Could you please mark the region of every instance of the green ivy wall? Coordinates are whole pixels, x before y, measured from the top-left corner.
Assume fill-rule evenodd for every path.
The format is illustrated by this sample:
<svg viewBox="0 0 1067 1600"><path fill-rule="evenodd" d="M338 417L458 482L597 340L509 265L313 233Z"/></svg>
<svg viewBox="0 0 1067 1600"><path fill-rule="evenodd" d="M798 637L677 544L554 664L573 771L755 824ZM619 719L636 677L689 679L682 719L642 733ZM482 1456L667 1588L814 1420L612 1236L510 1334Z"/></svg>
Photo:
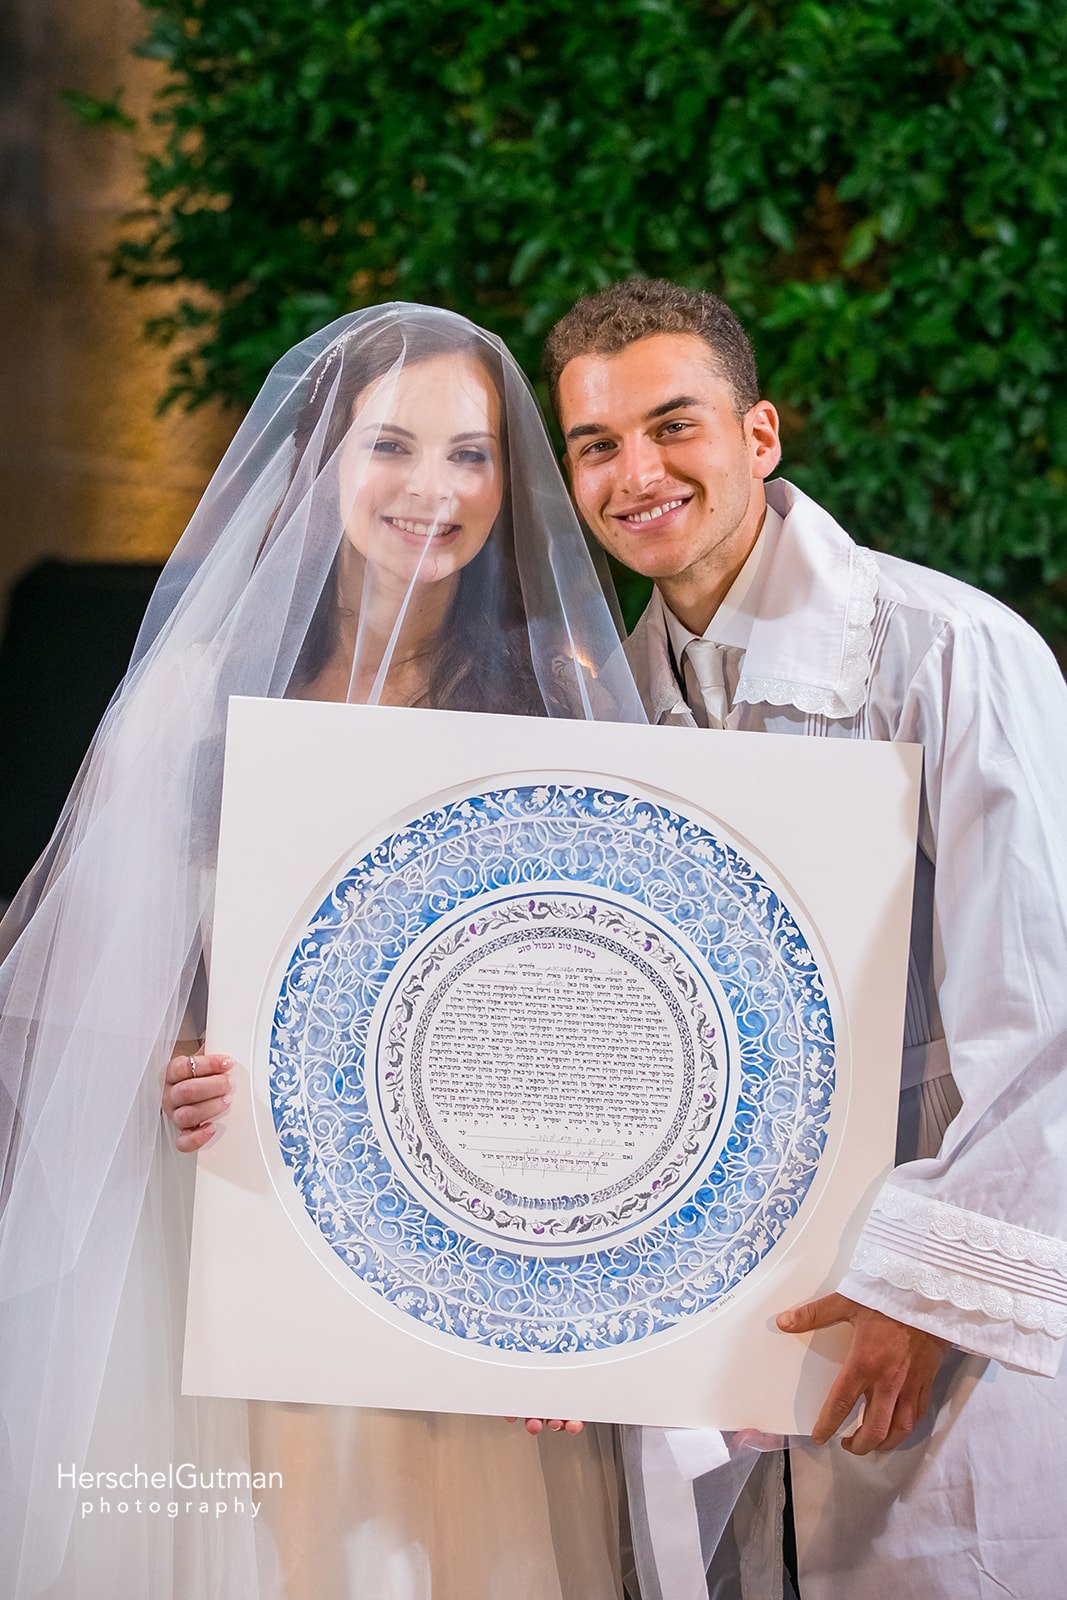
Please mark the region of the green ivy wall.
<svg viewBox="0 0 1067 1600"><path fill-rule="evenodd" d="M178 312L152 323L155 336L175 341L171 399L248 401L278 352L344 310L390 298L425 300L459 309L501 333L533 376L545 330L580 292L634 271L666 276L721 292L752 329L766 391L786 418L786 472L823 501L863 540L956 573L1005 597L1055 638L1067 629L1067 326L1067 94L1067 9L1060 0L857 0L835 4L693 0L375 0L245 0L145 0L145 54L163 62L169 78L145 142L146 209L127 224L114 269L132 282L178 284ZM83 102L85 115L118 120L120 103Z"/></svg>

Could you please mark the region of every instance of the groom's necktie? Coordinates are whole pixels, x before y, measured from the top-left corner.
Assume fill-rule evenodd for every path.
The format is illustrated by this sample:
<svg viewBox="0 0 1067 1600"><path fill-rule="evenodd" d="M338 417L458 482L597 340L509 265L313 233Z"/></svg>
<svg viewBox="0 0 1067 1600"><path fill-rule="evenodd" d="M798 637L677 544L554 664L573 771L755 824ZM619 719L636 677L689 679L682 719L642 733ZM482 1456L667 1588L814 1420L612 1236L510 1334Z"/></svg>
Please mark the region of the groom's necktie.
<svg viewBox="0 0 1067 1600"><path fill-rule="evenodd" d="M724 677L722 648L709 639L693 639L686 648L684 658L684 672L689 703L698 720L710 728L722 728L728 712L727 695Z"/></svg>

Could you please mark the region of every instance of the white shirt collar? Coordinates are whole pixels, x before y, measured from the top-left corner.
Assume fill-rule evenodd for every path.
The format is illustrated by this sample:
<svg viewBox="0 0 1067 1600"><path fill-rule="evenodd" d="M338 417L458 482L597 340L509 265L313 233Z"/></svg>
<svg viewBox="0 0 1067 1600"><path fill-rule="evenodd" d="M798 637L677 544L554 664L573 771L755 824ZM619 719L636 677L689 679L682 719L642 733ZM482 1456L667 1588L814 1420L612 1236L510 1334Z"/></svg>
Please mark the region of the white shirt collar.
<svg viewBox="0 0 1067 1600"><path fill-rule="evenodd" d="M767 505L759 534L743 565L710 621L702 637L719 645L747 649L770 566L769 555L782 525L782 519L771 506ZM686 648L697 636L682 623L664 602L663 611L667 629L676 662L681 666Z"/></svg>
<svg viewBox="0 0 1067 1600"><path fill-rule="evenodd" d="M792 706L801 711L836 718L853 716L865 699L869 673L878 570L874 554L857 546L824 509L782 478L766 484L768 503L782 521L775 538L766 540L759 561L759 592L750 586L744 599L744 614L751 616L751 628L733 701ZM678 691L667 648L667 611L657 590L627 647L627 655L654 717L677 709Z"/></svg>

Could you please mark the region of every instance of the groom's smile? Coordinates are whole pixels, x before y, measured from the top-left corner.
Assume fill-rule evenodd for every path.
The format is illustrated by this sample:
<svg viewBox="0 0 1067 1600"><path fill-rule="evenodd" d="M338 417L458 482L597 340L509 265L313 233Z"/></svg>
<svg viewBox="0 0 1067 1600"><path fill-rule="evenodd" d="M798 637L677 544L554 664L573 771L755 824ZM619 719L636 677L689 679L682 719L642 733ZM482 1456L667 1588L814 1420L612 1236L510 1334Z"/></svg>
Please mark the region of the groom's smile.
<svg viewBox="0 0 1067 1600"><path fill-rule="evenodd" d="M616 519L622 523L629 529L638 529L654 523L662 524L664 518L670 519L672 514L687 505L691 496L685 495L678 498L666 500L647 508L643 507L636 507L623 512L615 513ZM662 526L653 531L663 531Z"/></svg>

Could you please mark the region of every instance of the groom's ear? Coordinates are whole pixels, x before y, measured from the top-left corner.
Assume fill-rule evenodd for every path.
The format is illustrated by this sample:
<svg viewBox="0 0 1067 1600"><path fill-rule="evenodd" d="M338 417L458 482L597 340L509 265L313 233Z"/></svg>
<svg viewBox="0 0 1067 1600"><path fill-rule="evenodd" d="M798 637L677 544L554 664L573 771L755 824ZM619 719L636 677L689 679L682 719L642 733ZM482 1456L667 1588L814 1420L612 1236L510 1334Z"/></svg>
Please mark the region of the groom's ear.
<svg viewBox="0 0 1067 1600"><path fill-rule="evenodd" d="M779 417L775 408L769 401L759 400L746 414L744 422L745 432L750 444L753 477L762 480L770 476L780 462L782 454Z"/></svg>

